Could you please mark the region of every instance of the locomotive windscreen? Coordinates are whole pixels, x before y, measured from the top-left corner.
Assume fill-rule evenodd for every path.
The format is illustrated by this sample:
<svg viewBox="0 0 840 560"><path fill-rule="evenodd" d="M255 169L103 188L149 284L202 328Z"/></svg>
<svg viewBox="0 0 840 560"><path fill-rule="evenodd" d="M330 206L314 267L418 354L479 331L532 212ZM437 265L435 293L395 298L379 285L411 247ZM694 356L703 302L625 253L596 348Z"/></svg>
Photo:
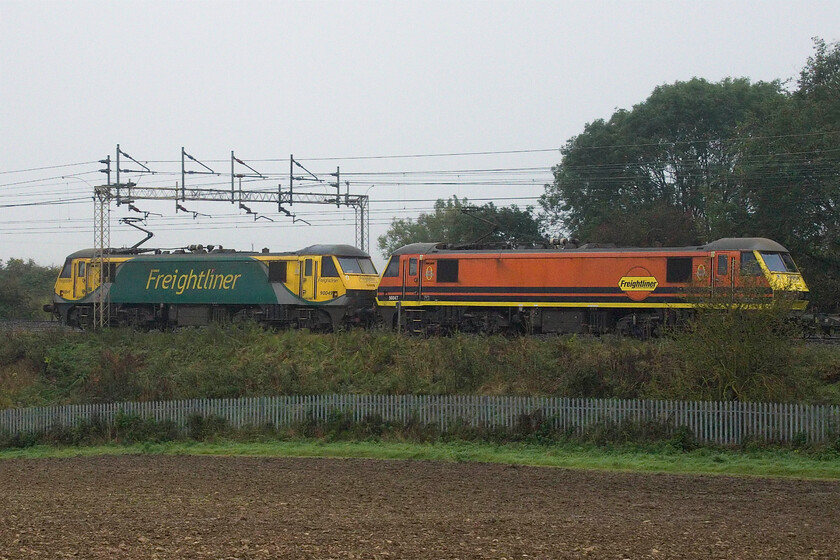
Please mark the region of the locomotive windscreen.
<svg viewBox="0 0 840 560"><path fill-rule="evenodd" d="M798 271L789 254L785 253L776 253L760 252L761 256L768 269L772 272L785 272L796 273Z"/></svg>
<svg viewBox="0 0 840 560"><path fill-rule="evenodd" d="M348 274L378 274L370 258L341 257L337 257L342 270Z"/></svg>

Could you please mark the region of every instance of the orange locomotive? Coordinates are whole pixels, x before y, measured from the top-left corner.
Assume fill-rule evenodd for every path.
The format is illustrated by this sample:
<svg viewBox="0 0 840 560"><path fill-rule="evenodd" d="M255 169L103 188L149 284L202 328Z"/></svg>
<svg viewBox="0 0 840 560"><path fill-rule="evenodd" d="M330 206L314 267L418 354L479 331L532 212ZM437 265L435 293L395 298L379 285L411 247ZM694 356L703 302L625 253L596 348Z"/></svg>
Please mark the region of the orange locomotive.
<svg viewBox="0 0 840 560"><path fill-rule="evenodd" d="M650 334L663 325L675 321L680 310L698 306L698 295L716 302L744 301L748 295L759 293L762 300L785 293L794 300L794 309L805 309L808 290L788 251L777 242L762 238L726 238L702 246L671 248L603 248L587 245L576 248L488 250L453 248L443 244L419 243L404 246L393 253L378 286L377 301L384 324L414 332L462 331L466 332L597 333L616 332L640 335Z"/></svg>

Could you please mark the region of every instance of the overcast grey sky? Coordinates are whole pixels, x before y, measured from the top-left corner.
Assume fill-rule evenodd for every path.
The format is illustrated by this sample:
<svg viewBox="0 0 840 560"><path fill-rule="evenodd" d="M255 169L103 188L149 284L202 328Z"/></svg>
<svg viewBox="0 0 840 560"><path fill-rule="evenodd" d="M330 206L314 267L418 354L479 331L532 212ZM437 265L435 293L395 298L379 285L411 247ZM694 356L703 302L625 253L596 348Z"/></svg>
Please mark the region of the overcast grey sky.
<svg viewBox="0 0 840 560"><path fill-rule="evenodd" d="M188 176L187 184L230 183L230 150L259 171L279 177L258 185L267 189L287 181L290 154L326 181L338 165L352 192L371 196L371 251L393 217L412 217L452 194L499 204L534 204L560 155L556 150L591 121L645 100L655 86L698 76L714 82L730 76L764 81L794 79L813 51L811 37L840 41L840 6L834 1L464 2L215 2L101 1L50 2L0 0L0 258L32 258L42 264L59 264L67 253L93 245L92 185L105 181L95 160L115 154L116 145L160 174L130 177L142 186L170 186L180 179L180 147L223 175L216 177ZM313 243L354 242L353 211L326 206L293 206L291 210L312 224L292 223L269 204L253 206L276 221L256 221L231 204L184 204L213 218L175 213L174 202L137 202L138 208L155 213L146 222L156 236L148 245L170 247L209 242L242 249L293 250ZM112 246L132 245L142 237L117 220L133 213L112 207Z"/></svg>

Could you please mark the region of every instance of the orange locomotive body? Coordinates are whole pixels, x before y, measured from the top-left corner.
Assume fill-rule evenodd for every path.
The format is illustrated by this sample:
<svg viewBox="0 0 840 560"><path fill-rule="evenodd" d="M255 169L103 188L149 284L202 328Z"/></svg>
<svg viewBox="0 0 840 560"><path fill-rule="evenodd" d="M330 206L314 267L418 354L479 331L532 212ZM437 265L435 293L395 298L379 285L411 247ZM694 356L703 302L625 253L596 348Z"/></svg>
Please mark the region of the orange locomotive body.
<svg viewBox="0 0 840 560"><path fill-rule="evenodd" d="M443 244L419 243L405 246L393 253L379 284L376 301L385 324L415 332L445 331L486 332L517 331L539 333L595 333L618 332L646 335L677 318L680 310L698 306L698 296L710 301L744 301L748 294L766 300L782 292L793 296L795 308L805 308L807 287L785 247L765 238L728 238L701 246L670 248L599 248L585 245L579 248L483 250L451 248Z"/></svg>

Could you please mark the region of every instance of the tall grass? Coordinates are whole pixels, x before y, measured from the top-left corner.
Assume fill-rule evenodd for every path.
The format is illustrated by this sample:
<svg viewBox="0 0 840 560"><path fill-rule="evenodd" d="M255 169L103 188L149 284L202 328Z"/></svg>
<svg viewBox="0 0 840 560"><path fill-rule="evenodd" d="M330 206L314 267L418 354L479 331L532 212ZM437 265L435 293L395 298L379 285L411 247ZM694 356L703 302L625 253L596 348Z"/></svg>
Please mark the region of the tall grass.
<svg viewBox="0 0 840 560"><path fill-rule="evenodd" d="M138 333L130 330L107 330L101 333L10 333L0 340L0 407L92 402L329 393L535 395L590 397L759 400L840 403L840 348L807 346L773 322L745 324L754 318L725 314L699 316L688 330L647 342L623 338L554 337L550 338L455 336L424 339L377 331L352 331L325 335L299 331L272 332L253 325L216 326L167 332Z"/></svg>

